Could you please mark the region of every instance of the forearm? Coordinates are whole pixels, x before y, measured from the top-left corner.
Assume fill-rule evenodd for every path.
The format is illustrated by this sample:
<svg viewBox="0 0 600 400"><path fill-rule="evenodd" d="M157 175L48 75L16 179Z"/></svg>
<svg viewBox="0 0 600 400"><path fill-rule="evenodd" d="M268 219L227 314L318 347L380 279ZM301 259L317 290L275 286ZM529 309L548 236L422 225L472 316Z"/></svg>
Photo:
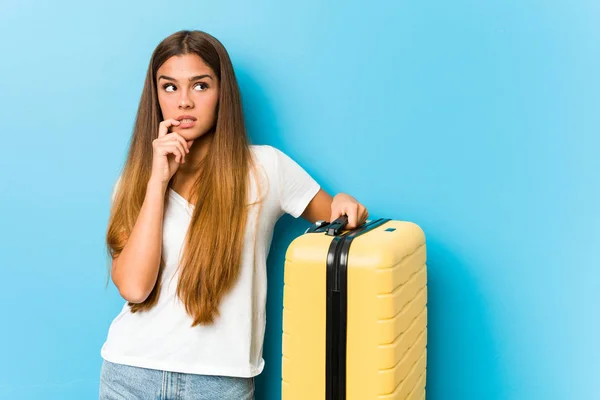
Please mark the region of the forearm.
<svg viewBox="0 0 600 400"><path fill-rule="evenodd" d="M142 303L150 293L155 285L158 274L162 249L162 232L164 208L164 199L166 184L159 182L149 181L144 201L134 227L127 240L126 244L118 257L113 260L112 269L112 279L124 299L133 303Z"/></svg>

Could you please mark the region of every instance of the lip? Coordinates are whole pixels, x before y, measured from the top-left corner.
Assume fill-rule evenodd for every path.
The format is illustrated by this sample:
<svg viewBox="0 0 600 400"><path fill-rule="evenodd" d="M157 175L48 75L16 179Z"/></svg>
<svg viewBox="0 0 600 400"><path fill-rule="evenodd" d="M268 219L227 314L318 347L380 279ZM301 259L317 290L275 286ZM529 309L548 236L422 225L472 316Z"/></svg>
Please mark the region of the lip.
<svg viewBox="0 0 600 400"><path fill-rule="evenodd" d="M195 121L196 121L196 118L194 116L190 115L181 115L175 118L175 119L179 121L181 121L183 119L191 119Z"/></svg>
<svg viewBox="0 0 600 400"><path fill-rule="evenodd" d="M193 116L189 115L181 115L176 118L176 120L180 121L184 119L190 119L193 121L189 122L181 122L177 127L181 129L186 129L195 126L196 120L197 119Z"/></svg>
<svg viewBox="0 0 600 400"><path fill-rule="evenodd" d="M196 121L192 121L190 122L181 122L177 127L177 128L184 129L190 128L194 126L195 126Z"/></svg>

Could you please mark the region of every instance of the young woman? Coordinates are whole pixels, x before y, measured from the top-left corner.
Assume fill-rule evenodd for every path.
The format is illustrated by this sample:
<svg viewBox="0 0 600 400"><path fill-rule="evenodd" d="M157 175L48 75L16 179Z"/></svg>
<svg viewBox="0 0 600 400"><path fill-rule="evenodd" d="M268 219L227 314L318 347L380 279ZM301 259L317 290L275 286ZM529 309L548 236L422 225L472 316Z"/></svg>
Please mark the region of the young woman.
<svg viewBox="0 0 600 400"><path fill-rule="evenodd" d="M126 303L113 321L101 351L103 359L100 383L100 399L198 399L241 400L254 398L254 377L263 370L262 350L265 324L266 262L275 223L285 213L314 222L318 220L333 220L344 214L348 216L347 228L357 227L368 218L367 210L351 196L342 193L332 197L290 157L272 146L249 144L245 129L239 90L228 53L217 39L201 31L180 31L164 39L152 53L125 165L113 191L111 212L107 232L107 249L112 258L111 277Z"/></svg>

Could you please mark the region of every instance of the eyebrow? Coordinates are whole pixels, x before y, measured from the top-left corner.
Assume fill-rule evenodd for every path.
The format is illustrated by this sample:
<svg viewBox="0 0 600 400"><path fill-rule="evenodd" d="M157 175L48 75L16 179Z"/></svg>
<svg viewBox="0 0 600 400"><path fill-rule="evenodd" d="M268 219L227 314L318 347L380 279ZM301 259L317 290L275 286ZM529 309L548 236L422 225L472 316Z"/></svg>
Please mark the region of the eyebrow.
<svg viewBox="0 0 600 400"><path fill-rule="evenodd" d="M211 76L207 74L203 74L205 75L200 75L191 77L190 76L189 81L192 81L204 78L208 78L213 79L212 76ZM178 81L174 78L168 76L162 75L160 75L157 80L164 79L174 81Z"/></svg>

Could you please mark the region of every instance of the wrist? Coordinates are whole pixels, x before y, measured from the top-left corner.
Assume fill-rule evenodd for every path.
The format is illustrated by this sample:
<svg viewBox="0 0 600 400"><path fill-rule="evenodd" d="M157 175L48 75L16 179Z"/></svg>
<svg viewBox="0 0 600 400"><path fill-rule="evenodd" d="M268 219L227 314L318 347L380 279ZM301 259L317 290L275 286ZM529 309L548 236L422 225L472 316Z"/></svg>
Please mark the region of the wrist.
<svg viewBox="0 0 600 400"><path fill-rule="evenodd" d="M148 182L147 185L147 189L148 191L155 190L161 191L164 193L166 190L168 186L168 182L163 182L159 180L151 178Z"/></svg>

